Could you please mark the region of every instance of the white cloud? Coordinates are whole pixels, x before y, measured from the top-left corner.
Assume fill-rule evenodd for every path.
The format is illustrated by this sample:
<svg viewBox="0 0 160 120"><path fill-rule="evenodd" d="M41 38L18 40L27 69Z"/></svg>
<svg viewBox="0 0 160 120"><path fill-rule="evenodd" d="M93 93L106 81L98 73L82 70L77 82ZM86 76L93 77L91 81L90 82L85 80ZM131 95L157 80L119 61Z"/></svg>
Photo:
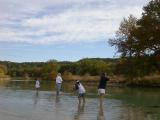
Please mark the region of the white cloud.
<svg viewBox="0 0 160 120"><path fill-rule="evenodd" d="M84 0L80 1L72 0L45 0L47 1L41 0L16 0L12 1L6 0L2 0L0 6L0 17L1 21L0 24L1 28L0 33L0 41L15 42L23 42L37 44L63 43L65 42L94 41L92 42L106 39L113 36L116 29L118 29L119 24L123 17L127 17L130 13L137 17L141 17L142 7L149 1L147 0L114 0L107 1L105 0Z"/></svg>

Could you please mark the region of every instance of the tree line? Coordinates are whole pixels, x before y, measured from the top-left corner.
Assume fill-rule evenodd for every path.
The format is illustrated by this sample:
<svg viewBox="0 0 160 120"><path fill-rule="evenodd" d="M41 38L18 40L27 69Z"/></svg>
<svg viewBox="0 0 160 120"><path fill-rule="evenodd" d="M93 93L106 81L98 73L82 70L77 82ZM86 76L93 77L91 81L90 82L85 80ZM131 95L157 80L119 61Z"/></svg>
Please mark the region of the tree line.
<svg viewBox="0 0 160 120"><path fill-rule="evenodd" d="M0 61L1 66L6 66L4 67L8 69L7 70L6 74L12 77L21 77L26 78L24 77L36 78L40 78L44 80L54 80L58 72L61 72L63 76L64 75L70 75L70 74L83 76L84 75L94 76L99 75L103 72L106 72L111 75L112 73L113 75L113 66L115 66L116 62L119 59L103 58L105 59L99 58L90 58L92 59L87 58L85 59L83 59L76 62L69 62L65 61L63 62L59 62L55 60L51 60L46 62L30 62L18 63L6 61Z"/></svg>

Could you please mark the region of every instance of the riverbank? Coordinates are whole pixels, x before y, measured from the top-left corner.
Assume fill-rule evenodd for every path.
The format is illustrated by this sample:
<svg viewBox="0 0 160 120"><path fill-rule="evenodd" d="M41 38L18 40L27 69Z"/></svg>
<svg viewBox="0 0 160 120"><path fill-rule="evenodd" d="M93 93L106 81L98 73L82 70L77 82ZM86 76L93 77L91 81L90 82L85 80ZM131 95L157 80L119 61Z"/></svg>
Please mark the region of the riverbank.
<svg viewBox="0 0 160 120"><path fill-rule="evenodd" d="M0 76L0 80L11 80L11 77L6 75L4 76Z"/></svg>
<svg viewBox="0 0 160 120"><path fill-rule="evenodd" d="M130 86L137 86L152 87L160 87L160 75L154 75L150 76L145 76L140 78L136 78L131 81L130 80L127 84Z"/></svg>
<svg viewBox="0 0 160 120"><path fill-rule="evenodd" d="M123 76L117 76L113 75L115 76L109 76L110 80L108 83L108 86L129 86L146 87L160 87L160 75L145 76L143 77L135 78L132 80L127 79ZM77 75L64 75L62 76L63 80L67 82L72 81L79 80L83 82L89 82L91 83L98 82L100 78L99 76L91 76L87 74L83 76ZM6 77L0 77L0 80L9 80L13 79L18 80L33 80L36 78L27 78L27 79L24 77L16 77L12 78L8 76ZM43 81L47 81L45 80L40 80ZM46 80L49 81L51 80Z"/></svg>
<svg viewBox="0 0 160 120"><path fill-rule="evenodd" d="M160 85L160 75L145 76L143 77L135 78L132 80L130 80L123 76L117 76L113 75L115 76L109 76L110 80L108 83L109 86L130 86L145 87L159 87ZM87 75L83 76L75 75L71 75L69 76L64 76L64 80L66 81L70 81L79 80L89 82L95 82L99 81L100 77L98 76L91 76Z"/></svg>

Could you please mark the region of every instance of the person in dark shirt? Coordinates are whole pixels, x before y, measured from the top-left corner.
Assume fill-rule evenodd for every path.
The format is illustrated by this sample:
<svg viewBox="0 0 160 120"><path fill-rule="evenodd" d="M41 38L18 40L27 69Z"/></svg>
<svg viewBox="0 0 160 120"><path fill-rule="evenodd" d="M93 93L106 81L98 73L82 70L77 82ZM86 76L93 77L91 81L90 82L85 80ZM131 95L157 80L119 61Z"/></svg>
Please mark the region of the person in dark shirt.
<svg viewBox="0 0 160 120"><path fill-rule="evenodd" d="M106 84L107 86L107 81L109 81L109 79L105 73L101 73L103 74L101 75L98 87L98 92L100 96L100 107L103 107L103 99L105 94Z"/></svg>

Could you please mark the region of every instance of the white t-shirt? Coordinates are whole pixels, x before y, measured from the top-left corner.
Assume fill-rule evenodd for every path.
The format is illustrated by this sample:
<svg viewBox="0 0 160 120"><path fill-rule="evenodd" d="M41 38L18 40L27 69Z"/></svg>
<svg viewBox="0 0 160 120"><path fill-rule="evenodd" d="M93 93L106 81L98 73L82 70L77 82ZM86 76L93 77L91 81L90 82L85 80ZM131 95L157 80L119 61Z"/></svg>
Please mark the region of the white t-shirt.
<svg viewBox="0 0 160 120"><path fill-rule="evenodd" d="M39 80L36 80L36 82L35 87L38 88L40 87L40 83Z"/></svg>
<svg viewBox="0 0 160 120"><path fill-rule="evenodd" d="M78 85L78 92L81 93L85 93L85 89L81 83Z"/></svg>
<svg viewBox="0 0 160 120"><path fill-rule="evenodd" d="M57 76L56 79L56 83L62 83L63 80L62 80L61 76Z"/></svg>

